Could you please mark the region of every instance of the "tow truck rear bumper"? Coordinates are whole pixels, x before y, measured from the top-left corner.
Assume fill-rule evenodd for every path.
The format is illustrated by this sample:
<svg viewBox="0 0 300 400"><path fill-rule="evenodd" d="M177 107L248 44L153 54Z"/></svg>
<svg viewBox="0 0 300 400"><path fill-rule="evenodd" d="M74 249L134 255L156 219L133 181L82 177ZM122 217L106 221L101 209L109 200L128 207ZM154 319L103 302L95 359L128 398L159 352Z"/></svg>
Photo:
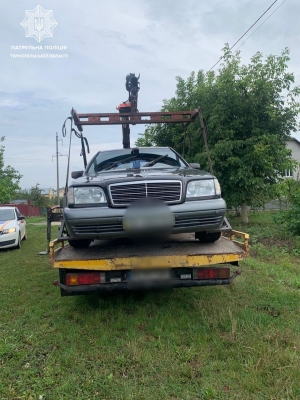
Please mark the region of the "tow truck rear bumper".
<svg viewBox="0 0 300 400"><path fill-rule="evenodd" d="M225 285L229 285L237 276L241 274L241 271L237 270L231 277L227 279L213 279L193 280L195 279L182 280L176 279L168 281L162 282L130 282L109 283L89 285L68 286L56 281L53 282L54 286L59 286L61 290L61 296L70 296L74 295L87 294L93 292L98 292L100 293L118 291L139 291L143 290L166 289L170 288L193 287L206 286Z"/></svg>

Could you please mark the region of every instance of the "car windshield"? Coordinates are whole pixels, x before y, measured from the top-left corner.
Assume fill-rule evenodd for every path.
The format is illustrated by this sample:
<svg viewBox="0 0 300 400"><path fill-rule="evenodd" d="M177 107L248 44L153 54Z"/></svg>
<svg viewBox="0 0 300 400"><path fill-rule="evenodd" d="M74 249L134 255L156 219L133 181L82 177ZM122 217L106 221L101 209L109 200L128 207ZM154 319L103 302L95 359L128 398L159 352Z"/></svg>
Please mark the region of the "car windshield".
<svg viewBox="0 0 300 400"><path fill-rule="evenodd" d="M14 220L15 218L14 210L12 209L1 209L0 207L0 221Z"/></svg>
<svg viewBox="0 0 300 400"><path fill-rule="evenodd" d="M138 149L127 149L99 152L91 161L87 169L87 175L94 175L109 170L131 169L150 168L163 168L186 167L187 165L179 155L169 148L142 148Z"/></svg>

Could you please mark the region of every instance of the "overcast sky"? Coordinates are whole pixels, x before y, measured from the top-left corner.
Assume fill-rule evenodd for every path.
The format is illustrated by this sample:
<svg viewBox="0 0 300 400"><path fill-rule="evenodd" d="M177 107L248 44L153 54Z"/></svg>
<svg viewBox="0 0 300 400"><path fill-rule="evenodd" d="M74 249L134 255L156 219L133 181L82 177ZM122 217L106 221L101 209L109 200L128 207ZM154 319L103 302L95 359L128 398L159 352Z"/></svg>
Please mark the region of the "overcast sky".
<svg viewBox="0 0 300 400"><path fill-rule="evenodd" d="M130 72L140 73L141 89L139 95L139 111L155 111L160 109L163 99L173 97L176 87L175 77L179 75L185 78L193 71L210 69L219 58L225 41L232 45L275 0L128 0L110 0L62 1L55 0L27 1L11 0L0 5L1 15L1 85L0 92L1 136L5 136L5 161L22 173L21 188L29 188L37 183L44 187L56 187L56 170L55 157L55 132L61 137L61 127L73 106L79 113L90 112L114 112L117 105L128 98L125 88L125 77ZM279 54L284 47L289 47L291 51L290 71L295 72L296 84L300 84L299 26L300 0L278 0L261 21L265 20L278 6L283 5L247 40L253 30L240 42L242 60L246 63L257 50L266 54ZM25 37L25 29L19 24L25 19L25 10L33 10L39 5L45 10L52 10L54 19L58 24L53 30L53 37L46 37L39 44L34 37ZM121 127L103 127L85 127L84 132L89 141L92 155L99 150L122 147ZM37 54L50 52L45 50L14 50L10 46L67 46L65 51L50 51L55 54L69 54L67 59L29 59L12 58L11 54ZM80 154L79 139L74 138L71 155L71 170L83 169ZM67 157L60 157L60 186L64 186L66 170ZM131 144L144 130L144 126L140 125L131 128ZM60 153L64 155L68 152L68 137L58 144Z"/></svg>

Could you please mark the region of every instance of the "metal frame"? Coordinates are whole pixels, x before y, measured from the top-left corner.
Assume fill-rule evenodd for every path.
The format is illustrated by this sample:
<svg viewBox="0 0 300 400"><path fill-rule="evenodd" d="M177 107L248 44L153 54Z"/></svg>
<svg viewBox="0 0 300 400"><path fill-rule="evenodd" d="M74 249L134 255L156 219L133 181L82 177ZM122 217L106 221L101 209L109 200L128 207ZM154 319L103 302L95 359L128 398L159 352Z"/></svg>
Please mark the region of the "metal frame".
<svg viewBox="0 0 300 400"><path fill-rule="evenodd" d="M89 125L126 125L166 123L185 123L186 126L195 121L196 118L199 114L200 110L198 108L192 111L170 112L151 112L147 113L143 112L135 113L92 113L78 114L76 110L72 109L71 112L74 122L80 132L84 131L83 130L82 126ZM124 118L127 118L125 122Z"/></svg>
<svg viewBox="0 0 300 400"><path fill-rule="evenodd" d="M52 222L60 222L61 224L59 230L59 234L57 239L55 240L58 240L62 242L66 240L71 239L68 235L68 233L66 229L65 223L63 215L63 207L58 206L54 206L52 207L47 207L47 235L48 247L47 252L50 253L51 233Z"/></svg>

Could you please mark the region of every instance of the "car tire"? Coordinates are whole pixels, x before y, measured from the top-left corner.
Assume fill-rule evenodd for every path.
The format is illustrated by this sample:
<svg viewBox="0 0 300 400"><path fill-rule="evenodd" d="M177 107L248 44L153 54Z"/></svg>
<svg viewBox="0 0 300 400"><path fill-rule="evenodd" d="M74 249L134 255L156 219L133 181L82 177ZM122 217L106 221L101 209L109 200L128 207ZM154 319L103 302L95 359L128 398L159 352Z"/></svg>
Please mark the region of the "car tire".
<svg viewBox="0 0 300 400"><path fill-rule="evenodd" d="M68 240L69 244L74 248L87 248L91 244L92 240L88 239L82 239L78 240Z"/></svg>
<svg viewBox="0 0 300 400"><path fill-rule="evenodd" d="M22 240L25 241L27 240L27 232L26 230L24 236Z"/></svg>
<svg viewBox="0 0 300 400"><path fill-rule="evenodd" d="M16 246L17 249L20 249L21 247L21 235L19 232L18 239L18 244Z"/></svg>
<svg viewBox="0 0 300 400"><path fill-rule="evenodd" d="M195 234L195 238L199 240L202 243L212 243L220 239L221 235L221 232L196 232Z"/></svg>

